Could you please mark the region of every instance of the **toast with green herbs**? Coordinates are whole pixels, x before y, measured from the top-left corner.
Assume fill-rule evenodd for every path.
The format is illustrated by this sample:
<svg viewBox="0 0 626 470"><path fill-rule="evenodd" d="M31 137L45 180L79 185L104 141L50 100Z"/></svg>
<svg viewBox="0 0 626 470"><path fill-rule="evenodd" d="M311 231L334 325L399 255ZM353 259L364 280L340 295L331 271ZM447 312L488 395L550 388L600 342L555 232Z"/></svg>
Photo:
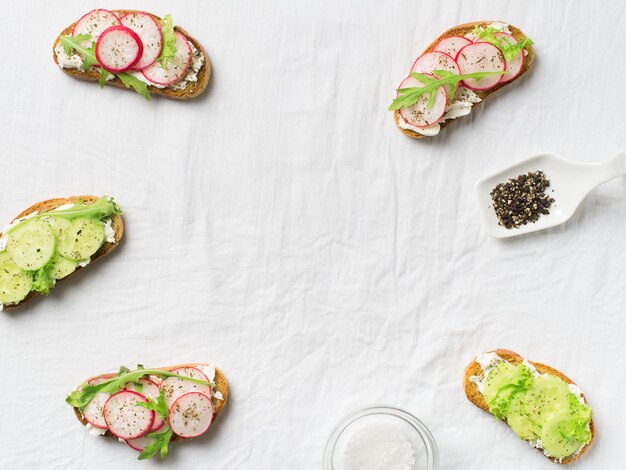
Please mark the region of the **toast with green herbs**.
<svg viewBox="0 0 626 470"><path fill-rule="evenodd" d="M173 26L170 15L161 18L154 14L133 10L106 10L98 9L89 13L79 20L66 27L56 39L53 45L53 59L63 72L77 79L96 82L100 81L101 86L108 85L124 89L134 89L148 100L151 95L157 95L176 100L186 100L197 97L206 90L211 74L211 64L208 54L200 42L180 26ZM175 48L176 43L173 35L181 35L190 45L192 52L192 59L186 66L190 68L180 76L177 81L167 81L159 83L151 83L140 75L141 71L132 68L122 73L109 73L107 77L103 78L104 69L99 66L98 59L95 55L95 49L96 37L92 47L80 48L80 42L71 42L72 38L77 36L76 26L87 16L98 12L105 12L115 15L120 19L132 15L144 15L154 20L163 31L161 54L155 63L155 67L159 63L167 65L167 61L162 60L166 55L168 41L166 28L170 26L171 45L173 50L172 55L178 53ZM92 55L86 65L86 54ZM93 21L101 21L98 17ZM79 31L85 31L84 27ZM140 32L141 28L135 29Z"/></svg>
<svg viewBox="0 0 626 470"><path fill-rule="evenodd" d="M124 226L120 209L111 198L86 195L51 199L37 203L18 214L0 236L0 306L6 310L14 309L43 294L47 294L56 284L64 281L94 262L110 254L118 247L124 232Z"/></svg>
<svg viewBox="0 0 626 470"><path fill-rule="evenodd" d="M584 395L572 380L560 371L541 363L526 360L515 352L504 349L496 349L474 359L465 369L463 385L465 395L471 403L503 420L519 437L527 441L549 459L558 464L568 464L577 460L588 451L594 440L596 432L590 409ZM555 458L544 448L549 442L557 451L567 446L576 451L570 452L566 449ZM562 393L566 396L564 409L559 409L559 400L555 393ZM533 391L537 384L527 385L533 381L545 380L548 384L540 384L539 392ZM555 433L545 434L548 438L541 441L541 432L545 433L550 429ZM532 420L543 420L543 429Z"/></svg>

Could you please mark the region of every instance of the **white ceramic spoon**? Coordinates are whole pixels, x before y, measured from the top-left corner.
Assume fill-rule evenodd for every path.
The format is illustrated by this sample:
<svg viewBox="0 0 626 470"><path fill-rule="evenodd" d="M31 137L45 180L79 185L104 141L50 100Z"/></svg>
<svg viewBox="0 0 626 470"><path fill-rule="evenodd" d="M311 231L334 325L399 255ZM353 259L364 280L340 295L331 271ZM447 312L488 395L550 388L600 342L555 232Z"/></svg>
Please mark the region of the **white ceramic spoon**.
<svg viewBox="0 0 626 470"><path fill-rule="evenodd" d="M580 163L566 160L551 154L541 154L522 161L482 179L475 184L475 191L483 223L490 235L497 238L505 238L524 234L552 227L566 222L574 213L587 194L600 184L622 175L626 174L626 154L620 154L610 160L598 163ZM500 183L503 183L522 174L542 170L551 183L545 192L555 200L550 209L550 214L540 216L536 222L509 229L499 225L492 203L490 192Z"/></svg>

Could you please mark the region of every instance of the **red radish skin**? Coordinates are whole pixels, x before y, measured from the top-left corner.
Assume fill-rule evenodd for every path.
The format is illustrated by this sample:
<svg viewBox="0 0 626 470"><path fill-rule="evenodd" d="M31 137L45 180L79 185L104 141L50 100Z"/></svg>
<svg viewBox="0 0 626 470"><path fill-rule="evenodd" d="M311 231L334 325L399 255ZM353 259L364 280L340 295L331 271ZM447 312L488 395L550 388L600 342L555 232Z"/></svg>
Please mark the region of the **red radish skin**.
<svg viewBox="0 0 626 470"><path fill-rule="evenodd" d="M141 58L132 69L139 71L144 69L154 64L156 60L159 56L162 50L162 35L161 28L155 19L149 13L137 11L126 15L119 19L122 25L134 31L141 39L143 46L143 52Z"/></svg>
<svg viewBox="0 0 626 470"><path fill-rule="evenodd" d="M110 397L110 393L100 392L95 395L94 397L85 408L83 412L83 417L93 426L100 429L108 429L108 426L104 417L104 412L103 414L105 404ZM93 379L87 383L91 385L97 385L99 379ZM105 379L101 381L107 380Z"/></svg>
<svg viewBox="0 0 626 470"><path fill-rule="evenodd" d="M435 46L433 50L442 52L447 54L453 58L455 58L459 50L463 47L473 42L469 39L461 36L451 36L443 39Z"/></svg>
<svg viewBox="0 0 626 470"><path fill-rule="evenodd" d="M506 63L506 68L507 74L502 76L501 82L508 82L512 80L517 77L520 73L523 67L525 59L524 54L524 50L521 50L517 56L510 61L505 59ZM507 40L512 44L517 44L518 42L513 35L503 32L499 32L494 34L498 38L503 38Z"/></svg>
<svg viewBox="0 0 626 470"><path fill-rule="evenodd" d="M80 34L89 34L95 42L97 40L103 31L112 26L121 25L120 21L117 15L108 10L102 9L95 9L86 14L77 21L73 29L72 34L74 37Z"/></svg>
<svg viewBox="0 0 626 470"><path fill-rule="evenodd" d="M427 105L429 99L428 94L424 94L417 103L411 106L399 109L400 115L406 123L419 128L424 128L429 127L437 123L440 118L444 115L447 102L447 92L443 86L438 89L434 105L428 110ZM424 85L413 77L407 77L397 88L419 87Z"/></svg>
<svg viewBox="0 0 626 470"><path fill-rule="evenodd" d="M189 68L192 58L192 50L189 42L182 33L176 32L176 53L173 59L170 60L164 69L158 61L146 68L141 72L148 81L159 85L168 86L173 85L180 81L184 76Z"/></svg>
<svg viewBox="0 0 626 470"><path fill-rule="evenodd" d="M122 390L112 395L105 404L104 409L104 417L108 427L109 431L117 437L124 440L140 438L146 435L151 429L154 422L155 412L136 404L140 401L149 402L146 397L136 392L127 390Z"/></svg>
<svg viewBox="0 0 626 470"><path fill-rule="evenodd" d="M210 385L199 384L177 377L168 377L162 381L160 387L164 392L166 401L168 408L181 396L187 393L194 392L202 393L210 398L212 394ZM206 375L196 368L192 367L186 367L171 370L171 372L179 375L196 379L208 382Z"/></svg>
<svg viewBox="0 0 626 470"><path fill-rule="evenodd" d="M113 26L103 31L96 43L96 58L99 64L105 69L113 74L122 73L132 68L141 58L143 51L143 45L141 40L137 34L132 30L126 27L121 26Z"/></svg>
<svg viewBox="0 0 626 470"><path fill-rule="evenodd" d="M487 42L475 42L462 48L457 55L456 60L462 74L466 74L480 72L488 72L505 71L506 63L501 51L495 46ZM463 86L475 90L483 91L494 87L501 81L502 75L492 75L479 80L473 79L467 79L462 82Z"/></svg>
<svg viewBox="0 0 626 470"><path fill-rule="evenodd" d="M154 439L146 436L141 437L133 439L128 439L124 441L133 449L140 452L144 450Z"/></svg>
<svg viewBox="0 0 626 470"><path fill-rule="evenodd" d="M138 381L144 386L140 393L147 398L155 398L159 396L160 391L159 386L152 380L143 378ZM149 432L152 432L158 430L164 425L164 419L159 415L155 412L155 417L153 425ZM130 382L125 385L125 390L137 391L134 383Z"/></svg>
<svg viewBox="0 0 626 470"><path fill-rule="evenodd" d="M415 61L410 72L431 74L434 70L446 70L456 74L460 74L459 68L454 58L448 54L438 51L434 51L423 54Z"/></svg>
<svg viewBox="0 0 626 470"><path fill-rule="evenodd" d="M210 398L201 393L196 392L192 392L180 396L174 403L170 409L170 415L168 421L170 427L175 434L183 438L191 438L199 436L208 430L211 424L213 417L213 406Z"/></svg>

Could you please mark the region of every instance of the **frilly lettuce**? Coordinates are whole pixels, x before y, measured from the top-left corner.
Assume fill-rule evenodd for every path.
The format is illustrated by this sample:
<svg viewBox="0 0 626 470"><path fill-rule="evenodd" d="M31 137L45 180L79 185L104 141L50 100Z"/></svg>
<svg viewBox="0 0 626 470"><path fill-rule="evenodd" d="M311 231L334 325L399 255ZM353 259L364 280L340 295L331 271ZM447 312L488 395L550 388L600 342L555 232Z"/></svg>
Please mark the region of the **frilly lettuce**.
<svg viewBox="0 0 626 470"><path fill-rule="evenodd" d="M161 29L162 35L162 50L157 60L161 65L162 67L166 67L171 59L175 58L176 50L176 38L171 14L168 14L163 17Z"/></svg>
<svg viewBox="0 0 626 470"><path fill-rule="evenodd" d="M514 59L527 45L532 45L533 41L528 38L526 38L514 44L506 37L497 38L495 34L502 31L496 29L492 26L485 28L481 26L476 26L471 33L483 41L488 42L499 48L507 61Z"/></svg>
<svg viewBox="0 0 626 470"><path fill-rule="evenodd" d="M509 407L514 397L519 393L524 392L530 389L533 383L533 376L530 368L523 364L518 364L515 373L511 379L510 382L500 388L488 404L489 410L496 418L501 419L507 416Z"/></svg>

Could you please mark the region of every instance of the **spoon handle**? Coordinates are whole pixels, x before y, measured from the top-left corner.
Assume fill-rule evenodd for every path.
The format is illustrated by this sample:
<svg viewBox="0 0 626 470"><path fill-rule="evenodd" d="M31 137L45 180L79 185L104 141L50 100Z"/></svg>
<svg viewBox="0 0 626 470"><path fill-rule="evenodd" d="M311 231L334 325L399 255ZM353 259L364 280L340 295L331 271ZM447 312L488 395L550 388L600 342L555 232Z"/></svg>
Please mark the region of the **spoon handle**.
<svg viewBox="0 0 626 470"><path fill-rule="evenodd" d="M622 175L626 175L626 153L620 153L613 158L600 163L589 164L587 177L587 181L590 186L589 189L590 190L603 183Z"/></svg>

